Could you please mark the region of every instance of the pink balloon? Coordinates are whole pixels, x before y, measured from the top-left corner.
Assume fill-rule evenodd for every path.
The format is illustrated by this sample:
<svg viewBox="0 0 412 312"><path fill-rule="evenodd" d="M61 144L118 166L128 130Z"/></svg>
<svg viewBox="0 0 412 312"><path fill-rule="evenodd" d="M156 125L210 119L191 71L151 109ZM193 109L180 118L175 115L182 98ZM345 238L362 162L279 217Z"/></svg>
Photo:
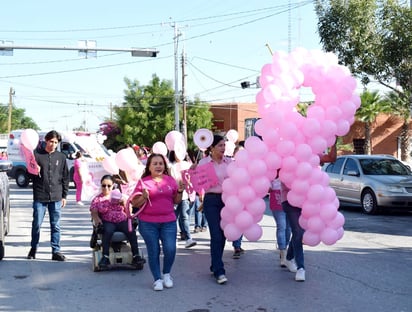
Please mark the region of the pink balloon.
<svg viewBox="0 0 412 312"><path fill-rule="evenodd" d="M270 188L270 181L266 176L262 176L260 177L256 177L251 180L250 185L254 190L257 197L264 197L268 192L269 186Z"/></svg>
<svg viewBox="0 0 412 312"><path fill-rule="evenodd" d="M308 227L308 220L309 219L305 218L302 214L299 218L298 222L302 229L307 229Z"/></svg>
<svg viewBox="0 0 412 312"><path fill-rule="evenodd" d="M308 191L308 193L307 197L309 201L314 202L320 202L323 196L324 191L324 187L318 184L314 184L316 185L311 185Z"/></svg>
<svg viewBox="0 0 412 312"><path fill-rule="evenodd" d="M297 167L298 163L297 159L293 156L287 156L283 158L282 166L282 170L286 171L290 171L291 172L295 171L296 167Z"/></svg>
<svg viewBox="0 0 412 312"><path fill-rule="evenodd" d="M309 138L312 137L320 132L321 129L320 124L318 120L313 118L306 118L302 127L302 131L305 136Z"/></svg>
<svg viewBox="0 0 412 312"><path fill-rule="evenodd" d="M263 216L264 213L266 209L266 205L265 201L261 198L255 198L254 200L250 202L245 206L246 210L252 214L254 216Z"/></svg>
<svg viewBox="0 0 412 312"><path fill-rule="evenodd" d="M254 190L250 185L245 185L247 186L243 186L239 189L238 196L240 201L244 204L246 204L252 200L256 197L256 194Z"/></svg>
<svg viewBox="0 0 412 312"><path fill-rule="evenodd" d="M300 162L306 161L311 157L313 153L311 147L307 144L300 144L296 146L296 147L294 155L298 161L302 161Z"/></svg>
<svg viewBox="0 0 412 312"><path fill-rule="evenodd" d="M115 158L111 156L106 156L102 163L104 169L109 173L113 175L115 175L119 173L119 168L116 163Z"/></svg>
<svg viewBox="0 0 412 312"><path fill-rule="evenodd" d="M265 143L262 140L255 136L250 136L245 142L245 149L247 149L249 153L249 155L257 157L261 157L267 153L267 147Z"/></svg>
<svg viewBox="0 0 412 312"><path fill-rule="evenodd" d="M267 170L268 169L264 160L258 159L254 159L252 160L251 160L248 166L248 170L249 174L252 178L255 177L264 176Z"/></svg>
<svg viewBox="0 0 412 312"><path fill-rule="evenodd" d="M167 133L165 138L166 148L171 151L172 150L174 150L175 141L176 142L179 140L183 140L184 142L184 138L183 134L178 131L174 130L171 131ZM166 153L167 155L167 150ZM160 154L162 154L161 152Z"/></svg>
<svg viewBox="0 0 412 312"><path fill-rule="evenodd" d="M262 229L258 224L254 223L247 229L243 232L244 236L250 241L252 242L257 241L260 239L263 233Z"/></svg>
<svg viewBox="0 0 412 312"><path fill-rule="evenodd" d="M296 136L298 132L297 126L293 123L288 121L286 121L282 123L282 124L279 128L279 136L286 140L293 140Z"/></svg>
<svg viewBox="0 0 412 312"><path fill-rule="evenodd" d="M343 215L343 214L338 211L335 218L332 221L328 222L328 226L334 229L339 229L337 228L343 227L344 223L345 223L345 219Z"/></svg>
<svg viewBox="0 0 412 312"><path fill-rule="evenodd" d="M305 201L302 206L302 212L301 214L306 218L310 218L310 217L318 215L320 212L321 208L319 203L314 203L306 201Z"/></svg>
<svg viewBox="0 0 412 312"><path fill-rule="evenodd" d="M156 141L152 147L153 152L165 156L167 155L168 148L167 147L163 142L158 141L157 143Z"/></svg>
<svg viewBox="0 0 412 312"><path fill-rule="evenodd" d="M326 245L331 245L335 244L338 239L339 235L335 229L327 228L325 228L322 232L320 236L322 242Z"/></svg>
<svg viewBox="0 0 412 312"><path fill-rule="evenodd" d="M319 234L323 231L326 226L325 222L319 217L317 216L313 216L308 219L307 227L308 225L307 229L314 233L319 233Z"/></svg>
<svg viewBox="0 0 412 312"><path fill-rule="evenodd" d="M310 185L308 181L307 180L297 179L296 180L292 182L292 187L291 189L296 193L300 195L305 195Z"/></svg>
<svg viewBox="0 0 412 312"><path fill-rule="evenodd" d="M115 158L116 163L119 168L124 171L132 171L136 169L138 164L138 159L133 149L131 148L124 148L117 152Z"/></svg>
<svg viewBox="0 0 412 312"><path fill-rule="evenodd" d="M236 194L237 192L237 188L235 184L233 183L232 179L225 179L222 184L222 187L223 193L230 194Z"/></svg>
<svg viewBox="0 0 412 312"><path fill-rule="evenodd" d="M268 170L275 171L281 167L282 160L280 156L277 154L273 152L268 152L264 159L266 163Z"/></svg>
<svg viewBox="0 0 412 312"><path fill-rule="evenodd" d="M224 234L226 238L230 241L234 241L240 238L242 234L241 230L233 223L228 223L224 228Z"/></svg>
<svg viewBox="0 0 412 312"><path fill-rule="evenodd" d="M238 167L242 167L246 168L248 165L250 157L249 156L249 152L245 149L241 149L243 150L239 150L235 155L235 158L236 164Z"/></svg>
<svg viewBox="0 0 412 312"><path fill-rule="evenodd" d="M312 172L314 169L309 163L305 162L300 162L296 168L295 171L296 176L300 179L305 179L310 177Z"/></svg>
<svg viewBox="0 0 412 312"><path fill-rule="evenodd" d="M235 216L235 225L242 231L243 231L250 227L253 223L253 219L252 215L248 212L246 211L242 211Z"/></svg>
<svg viewBox="0 0 412 312"><path fill-rule="evenodd" d="M298 207L302 207L303 204L305 200L305 196L296 193L292 190L287 193L287 199L289 203L293 206Z"/></svg>
<svg viewBox="0 0 412 312"><path fill-rule="evenodd" d="M234 216L235 216L228 208L227 210L224 206L220 213L221 219L223 220L227 223L233 223L234 221Z"/></svg>
<svg viewBox="0 0 412 312"><path fill-rule="evenodd" d="M303 241L306 245L311 246L313 247L318 245L321 241L320 236L319 234L308 231L305 231L304 235L303 236Z"/></svg>
<svg viewBox="0 0 412 312"><path fill-rule="evenodd" d="M244 207L244 205L240 198L235 195L229 195L225 200L225 208L226 208L231 211L234 215L242 211Z"/></svg>
<svg viewBox="0 0 412 312"><path fill-rule="evenodd" d="M31 129L25 129L21 134L21 135L20 139L22 144L28 149L31 150L35 150L37 146L39 143L39 136L37 132L35 130Z"/></svg>
<svg viewBox="0 0 412 312"><path fill-rule="evenodd" d="M293 154L295 150L295 145L292 141L288 140L283 140L282 142L281 140L277 146L277 153L282 157ZM325 147L326 149L326 146Z"/></svg>
<svg viewBox="0 0 412 312"><path fill-rule="evenodd" d="M246 168L238 168L233 174L232 172L231 179L232 179L234 184L238 186L246 185L248 184L250 180L250 176Z"/></svg>

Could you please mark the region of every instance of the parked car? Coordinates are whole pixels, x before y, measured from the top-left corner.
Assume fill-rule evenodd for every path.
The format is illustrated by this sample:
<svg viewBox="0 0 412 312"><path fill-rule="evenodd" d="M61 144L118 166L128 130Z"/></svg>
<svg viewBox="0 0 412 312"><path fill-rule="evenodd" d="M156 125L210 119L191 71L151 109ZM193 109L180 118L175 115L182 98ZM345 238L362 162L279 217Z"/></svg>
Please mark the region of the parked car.
<svg viewBox="0 0 412 312"><path fill-rule="evenodd" d="M10 211L9 186L9 181L6 172L10 171L12 167L12 162L5 160L0 160L0 209L1 207L0 214L0 260L2 260L4 256L4 249L5 251L4 245L5 237L8 233L9 229Z"/></svg>
<svg viewBox="0 0 412 312"><path fill-rule="evenodd" d="M330 178L330 186L334 189L339 200L346 203L360 204L364 213L369 214L375 214L384 209L401 209L412 210L412 171L400 161L394 157L389 155L346 155L344 156L339 156L335 162L327 164L323 168Z"/></svg>

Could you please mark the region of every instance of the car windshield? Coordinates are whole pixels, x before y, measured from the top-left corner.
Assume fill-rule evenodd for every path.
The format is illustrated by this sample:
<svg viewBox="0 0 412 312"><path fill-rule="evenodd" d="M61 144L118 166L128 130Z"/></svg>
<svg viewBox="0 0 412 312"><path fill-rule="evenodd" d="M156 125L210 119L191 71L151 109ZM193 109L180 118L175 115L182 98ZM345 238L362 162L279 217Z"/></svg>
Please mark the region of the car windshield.
<svg viewBox="0 0 412 312"><path fill-rule="evenodd" d="M411 174L407 167L402 164L402 163L395 159L360 159L359 161L364 174L367 175L409 175Z"/></svg>

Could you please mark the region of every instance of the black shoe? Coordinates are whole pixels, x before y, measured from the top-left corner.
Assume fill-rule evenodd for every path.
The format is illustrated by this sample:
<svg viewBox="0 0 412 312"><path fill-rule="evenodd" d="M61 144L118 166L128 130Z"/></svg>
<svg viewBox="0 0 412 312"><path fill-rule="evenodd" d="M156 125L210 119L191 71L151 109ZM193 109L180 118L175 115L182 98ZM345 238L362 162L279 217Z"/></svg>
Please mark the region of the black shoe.
<svg viewBox="0 0 412 312"><path fill-rule="evenodd" d="M142 265L146 263L146 260L139 255L134 255L132 261L132 265L137 266L138 266Z"/></svg>
<svg viewBox="0 0 412 312"><path fill-rule="evenodd" d="M36 257L36 248L31 248L27 257L27 259L35 259Z"/></svg>
<svg viewBox="0 0 412 312"><path fill-rule="evenodd" d="M110 260L108 256L104 255L103 255L98 265L99 265L100 269L104 269L108 267L110 264Z"/></svg>
<svg viewBox="0 0 412 312"><path fill-rule="evenodd" d="M66 259L66 258L63 254L59 252L55 252L54 254L53 252L52 259L52 260L57 261L65 261Z"/></svg>
<svg viewBox="0 0 412 312"><path fill-rule="evenodd" d="M241 252L240 248L236 248L234 251L232 258L235 259L239 259L241 254Z"/></svg>

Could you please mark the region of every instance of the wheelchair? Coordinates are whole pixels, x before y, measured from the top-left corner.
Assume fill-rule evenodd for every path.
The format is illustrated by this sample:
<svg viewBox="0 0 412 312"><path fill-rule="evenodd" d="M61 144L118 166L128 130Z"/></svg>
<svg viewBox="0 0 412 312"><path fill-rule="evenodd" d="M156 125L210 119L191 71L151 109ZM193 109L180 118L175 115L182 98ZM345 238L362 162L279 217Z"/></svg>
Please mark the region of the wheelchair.
<svg viewBox="0 0 412 312"><path fill-rule="evenodd" d="M101 224L97 226L93 224L93 229L92 236L90 242L90 248L92 248L92 263L93 271L96 272L115 269L120 269L143 270L145 261L135 265L132 263L133 257L131 248L126 236L123 232L115 232L112 237L109 256L110 264L107 268L103 268L98 265L102 257L102 249L103 251L102 243L103 225ZM133 223L133 230L135 231L137 227L137 219L134 219L132 225ZM144 257L139 247L139 254L144 261Z"/></svg>

